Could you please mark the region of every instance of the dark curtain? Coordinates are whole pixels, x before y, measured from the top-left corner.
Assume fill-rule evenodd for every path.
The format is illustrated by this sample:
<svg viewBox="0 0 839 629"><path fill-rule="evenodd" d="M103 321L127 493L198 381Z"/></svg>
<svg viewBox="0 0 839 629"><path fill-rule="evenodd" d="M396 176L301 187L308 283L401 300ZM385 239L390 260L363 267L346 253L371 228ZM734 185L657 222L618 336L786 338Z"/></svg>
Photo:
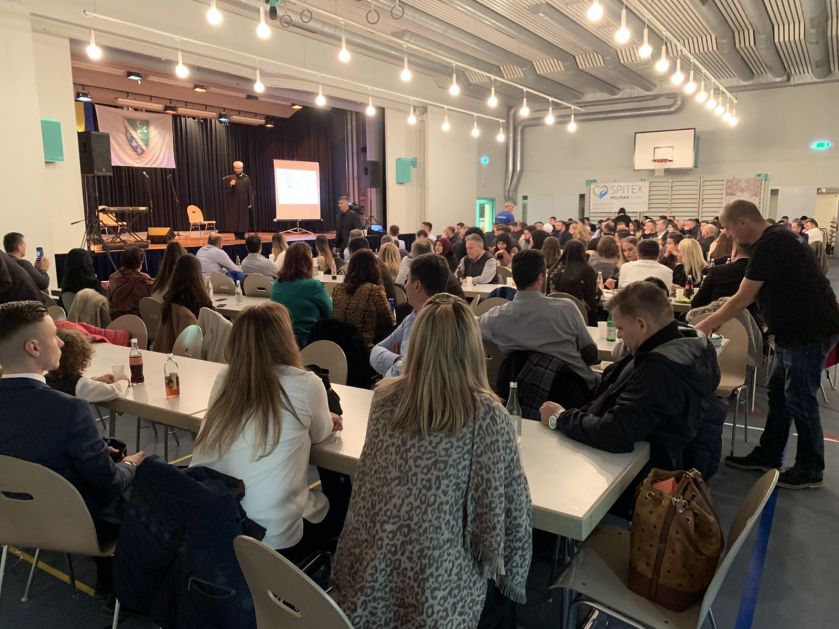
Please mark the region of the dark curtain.
<svg viewBox="0 0 839 629"><path fill-rule="evenodd" d="M194 204L201 208L206 219L222 220L222 178L232 172L232 162L240 159L255 188L255 205L251 218L251 229L264 232L284 230L294 226L294 221L274 222L275 206L273 159L283 159L318 162L320 166L321 221L301 221L301 226L315 232L335 230L337 198L348 189L347 172L357 172L357 168L348 169L339 146L347 140L335 130L344 127L348 117L355 116L358 124L367 124L366 116L339 109L324 110L305 109L288 119L277 119L274 129L233 124L223 125L216 120L196 119L173 115L173 126L176 169L144 169L148 176L148 187L142 168L114 166L112 177L95 177L99 204L114 206L149 206L154 208L150 216L140 218L135 225L135 230L144 231L148 225L173 227L177 231L189 229L185 206ZM94 206L96 195L91 194L88 202ZM372 124L382 124L378 116Z"/></svg>

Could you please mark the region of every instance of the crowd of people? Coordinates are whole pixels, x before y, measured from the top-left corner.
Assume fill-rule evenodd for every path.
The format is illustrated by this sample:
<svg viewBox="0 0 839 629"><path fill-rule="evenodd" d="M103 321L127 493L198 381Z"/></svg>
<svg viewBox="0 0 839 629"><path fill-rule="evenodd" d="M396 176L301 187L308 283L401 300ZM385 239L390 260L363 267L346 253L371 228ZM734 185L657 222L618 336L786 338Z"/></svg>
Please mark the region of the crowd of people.
<svg viewBox="0 0 839 629"><path fill-rule="evenodd" d="M768 385L769 415L760 443L749 455L726 457L731 466L748 469L780 468L792 421L799 435L795 464L781 475L781 485L792 489L821 486L825 452L816 397L824 358L839 336L839 306L814 250L825 240L814 219L768 222L750 202L736 200L711 222L663 216L634 221L624 211L593 226L588 220L496 223L490 233L458 222L435 237L431 222L422 224L409 248L395 225L383 236L378 256L344 205L334 248L320 235L313 246L275 236L267 258L258 235L246 237L247 256L238 266L215 235L194 255L170 241L155 279L143 273L143 251L129 248L104 288L87 251L75 248L67 256L60 289L77 294L87 289L106 298L111 316L137 312L143 296L163 303L154 350L168 352L181 330L196 322L201 308L213 308L206 278L218 270L236 280L255 272L274 278L271 297L235 317L224 355L228 364L215 381L191 462L243 480L247 491L241 506L265 531L264 542L295 562L337 537L332 579L334 599L357 626L514 626L514 603L523 601L532 551L530 495L516 446L516 434L502 403L506 383L519 380L523 415L575 440L609 452L629 452L639 440L651 443L649 468L698 469L709 479L717 469L725 407L716 395L721 375L709 334L747 307L774 340L775 362ZM134 470L145 459L142 452L115 461L97 430L90 405L122 394L120 382L84 376L92 352L83 334L58 331L44 304L50 261L28 262L25 237L8 233L0 261L0 398L7 421L0 422L0 452L46 465L69 479L85 497L102 542L116 540ZM364 449L352 484L324 474L322 488L310 488L309 448L342 428L342 417L331 410L323 380L303 366L300 349L335 321L351 329L376 384ZM461 283L496 284L508 268L516 288L511 300L477 317L463 298ZM591 368L599 362L597 346L586 326L602 314L611 318L622 340L622 354L600 374ZM671 288L694 288L693 307L728 301L693 329L673 319ZM484 342L495 344L505 355L498 382L487 381ZM345 273L330 295L318 278L319 273ZM630 517L632 489L613 507L616 514ZM408 303L395 307L395 285L404 289ZM556 292L574 296L579 301L548 297ZM617 292L604 304L602 294L611 288Z"/></svg>

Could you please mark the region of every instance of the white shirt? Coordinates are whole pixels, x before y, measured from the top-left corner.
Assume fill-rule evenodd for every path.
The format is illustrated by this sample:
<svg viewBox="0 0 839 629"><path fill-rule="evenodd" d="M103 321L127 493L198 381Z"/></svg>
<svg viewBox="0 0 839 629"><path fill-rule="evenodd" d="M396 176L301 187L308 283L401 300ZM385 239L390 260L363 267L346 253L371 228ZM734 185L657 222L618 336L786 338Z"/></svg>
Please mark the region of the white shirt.
<svg viewBox="0 0 839 629"><path fill-rule="evenodd" d="M271 548L278 549L288 548L298 543L303 536L303 518L316 523L321 521L328 510L328 500L321 491L309 491L308 468L311 445L327 438L333 429L325 389L320 378L311 372L286 366L276 368L277 379L285 390L299 420L287 411L283 411L280 442L273 452L257 460L261 447L256 446L256 432L253 422L249 421L226 453L207 452L201 445L194 450L191 466L202 465L240 479L245 483L246 493L241 503L250 518L267 529L263 542ZM210 406L223 389L227 371L226 367L217 377L210 395Z"/></svg>
<svg viewBox="0 0 839 629"><path fill-rule="evenodd" d="M276 258L273 258L273 253L271 260L274 265L277 273L282 270L286 253L286 249L277 255Z"/></svg>
<svg viewBox="0 0 839 629"><path fill-rule="evenodd" d="M32 373L17 373L15 374L3 374L2 377L7 379L16 378L27 378L36 380L46 384L46 380L44 374Z"/></svg>
<svg viewBox="0 0 839 629"><path fill-rule="evenodd" d="M823 242L823 233L820 228L816 227L805 231L808 237L808 245L816 242Z"/></svg>
<svg viewBox="0 0 839 629"><path fill-rule="evenodd" d="M228 270L239 270L230 258L226 252L216 246L207 244L201 247L196 254L201 264L203 275L208 276L217 271L224 272Z"/></svg>
<svg viewBox="0 0 839 629"><path fill-rule="evenodd" d="M82 376L77 382L75 389L75 397L86 401L93 404L108 402L120 398L125 394L129 387L129 382L126 380L118 380L113 383L108 383L95 380Z"/></svg>
<svg viewBox="0 0 839 629"><path fill-rule="evenodd" d="M621 266L619 272L619 288L622 288L634 282L642 281L649 277L656 277L662 280L667 286L668 291L672 284L673 272L670 268L653 260L637 260L639 261L628 262Z"/></svg>
<svg viewBox="0 0 839 629"><path fill-rule="evenodd" d="M272 261L258 253L249 253L242 261L241 269L244 274L249 274L258 273L270 277L274 277L278 269Z"/></svg>

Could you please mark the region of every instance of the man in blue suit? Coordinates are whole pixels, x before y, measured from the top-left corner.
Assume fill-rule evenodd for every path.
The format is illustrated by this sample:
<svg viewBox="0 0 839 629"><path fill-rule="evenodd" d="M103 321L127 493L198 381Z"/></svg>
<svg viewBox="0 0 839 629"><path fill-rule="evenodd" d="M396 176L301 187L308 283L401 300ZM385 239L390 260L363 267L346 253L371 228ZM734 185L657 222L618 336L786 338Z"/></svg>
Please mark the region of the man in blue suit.
<svg viewBox="0 0 839 629"><path fill-rule="evenodd" d="M77 488L90 510L101 542L106 543L116 540L125 502L124 494L132 483L136 466L142 462L144 456L142 452L124 458L115 464L105 443L99 434L91 408L87 402L52 389L46 384L43 373L58 368L63 342L56 336L56 326L40 301L16 301L0 305L0 363L4 371L0 384L0 453L40 464L60 474Z"/></svg>

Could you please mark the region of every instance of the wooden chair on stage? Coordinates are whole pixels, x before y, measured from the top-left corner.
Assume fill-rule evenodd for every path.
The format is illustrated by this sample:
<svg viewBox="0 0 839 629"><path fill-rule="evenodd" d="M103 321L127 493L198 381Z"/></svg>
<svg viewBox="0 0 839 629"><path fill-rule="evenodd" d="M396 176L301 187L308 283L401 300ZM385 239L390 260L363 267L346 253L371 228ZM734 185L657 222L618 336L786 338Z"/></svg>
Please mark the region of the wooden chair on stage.
<svg viewBox="0 0 839 629"><path fill-rule="evenodd" d="M126 231L127 223L117 219L108 206L100 205L98 208L98 217L100 230L107 235L111 236L112 239L118 239Z"/></svg>
<svg viewBox="0 0 839 629"><path fill-rule="evenodd" d="M203 230L212 231L218 230L217 229L215 220L206 220L201 209L195 205L188 205L187 210L189 225L189 231L192 232L194 228L197 228L199 232L199 237L201 237Z"/></svg>

